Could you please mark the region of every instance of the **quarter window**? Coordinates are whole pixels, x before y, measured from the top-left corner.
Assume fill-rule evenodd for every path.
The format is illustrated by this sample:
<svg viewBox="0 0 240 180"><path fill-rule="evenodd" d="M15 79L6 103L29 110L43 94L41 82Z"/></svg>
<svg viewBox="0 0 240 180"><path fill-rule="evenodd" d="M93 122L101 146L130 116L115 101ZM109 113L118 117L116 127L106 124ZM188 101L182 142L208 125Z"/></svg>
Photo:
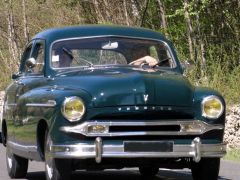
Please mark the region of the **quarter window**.
<svg viewBox="0 0 240 180"><path fill-rule="evenodd" d="M43 72L44 62L44 44L42 43L36 43L35 47L35 51L33 55L33 57L34 57L36 61L36 65L33 69L33 73L37 74L41 74Z"/></svg>
<svg viewBox="0 0 240 180"><path fill-rule="evenodd" d="M20 72L26 72L25 64L26 60L30 58L32 48L32 44L33 43L29 44L23 53L21 60L21 64L22 63L20 68Z"/></svg>
<svg viewBox="0 0 240 180"><path fill-rule="evenodd" d="M24 68L24 73L31 75L31 74L38 75L36 74L41 74L43 73L44 63L44 41L36 41L33 46L33 49L31 45L31 49L25 51L26 53L26 57L24 57L24 65L23 70ZM30 58L34 58L36 62L36 65L32 68L28 68L26 65L26 61Z"/></svg>

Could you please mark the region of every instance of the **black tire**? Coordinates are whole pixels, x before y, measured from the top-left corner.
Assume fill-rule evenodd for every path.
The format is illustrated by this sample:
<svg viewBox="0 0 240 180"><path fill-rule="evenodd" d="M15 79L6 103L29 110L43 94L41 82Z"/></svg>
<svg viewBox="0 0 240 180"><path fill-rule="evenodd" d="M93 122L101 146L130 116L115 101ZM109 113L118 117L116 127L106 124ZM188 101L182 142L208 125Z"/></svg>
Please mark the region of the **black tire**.
<svg viewBox="0 0 240 180"><path fill-rule="evenodd" d="M198 163L192 162L191 167L192 174L193 180L217 180L218 178L220 163L220 158L204 158Z"/></svg>
<svg viewBox="0 0 240 180"><path fill-rule="evenodd" d="M152 178L156 176L159 171L159 168L157 167L139 167L139 171L140 173L143 177Z"/></svg>
<svg viewBox="0 0 240 180"><path fill-rule="evenodd" d="M6 153L6 159L7 169L8 173L11 178L22 178L26 177L28 168L28 159L23 158L12 153L11 149L10 149L7 144Z"/></svg>
<svg viewBox="0 0 240 180"><path fill-rule="evenodd" d="M71 175L71 161L66 159L56 159L51 157L49 151L50 148L49 148L52 143L52 141L49 134L48 135L48 131L46 131L45 140L45 146L44 150L45 160L45 164L46 180L69 180Z"/></svg>
<svg viewBox="0 0 240 180"><path fill-rule="evenodd" d="M2 133L0 131L0 143L3 143L2 138L3 140L2 136Z"/></svg>

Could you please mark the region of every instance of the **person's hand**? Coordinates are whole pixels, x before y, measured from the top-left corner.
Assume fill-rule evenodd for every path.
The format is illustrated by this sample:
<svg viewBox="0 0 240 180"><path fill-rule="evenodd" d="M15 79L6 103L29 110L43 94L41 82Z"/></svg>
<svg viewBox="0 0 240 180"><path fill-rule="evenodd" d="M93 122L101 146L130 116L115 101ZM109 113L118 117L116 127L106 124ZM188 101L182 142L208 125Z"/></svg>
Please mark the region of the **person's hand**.
<svg viewBox="0 0 240 180"><path fill-rule="evenodd" d="M147 64L151 67L155 66L158 62L156 59L150 56L146 56L144 57L146 64Z"/></svg>
<svg viewBox="0 0 240 180"><path fill-rule="evenodd" d="M156 59L150 56L145 56L141 58L134 61L128 64L133 65L141 65L146 64L150 66L151 67L155 66L158 62Z"/></svg>

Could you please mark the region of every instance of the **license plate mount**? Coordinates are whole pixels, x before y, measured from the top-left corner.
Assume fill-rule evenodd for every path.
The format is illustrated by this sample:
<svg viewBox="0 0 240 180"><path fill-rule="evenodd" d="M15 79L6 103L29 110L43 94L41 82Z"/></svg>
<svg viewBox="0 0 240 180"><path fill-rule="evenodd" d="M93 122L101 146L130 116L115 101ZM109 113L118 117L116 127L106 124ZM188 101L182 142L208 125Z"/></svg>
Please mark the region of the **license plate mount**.
<svg viewBox="0 0 240 180"><path fill-rule="evenodd" d="M173 152L173 142L171 141L139 141L135 142L131 141L125 141L124 144L124 152Z"/></svg>

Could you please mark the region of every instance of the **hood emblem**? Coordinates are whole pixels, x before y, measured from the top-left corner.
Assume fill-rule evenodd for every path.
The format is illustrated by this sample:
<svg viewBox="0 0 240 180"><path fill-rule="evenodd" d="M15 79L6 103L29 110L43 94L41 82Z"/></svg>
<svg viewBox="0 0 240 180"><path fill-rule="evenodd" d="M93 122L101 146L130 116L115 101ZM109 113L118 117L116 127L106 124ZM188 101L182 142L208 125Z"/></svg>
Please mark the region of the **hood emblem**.
<svg viewBox="0 0 240 180"><path fill-rule="evenodd" d="M149 95L147 94L145 94L143 95L144 99L145 104L148 100Z"/></svg>

